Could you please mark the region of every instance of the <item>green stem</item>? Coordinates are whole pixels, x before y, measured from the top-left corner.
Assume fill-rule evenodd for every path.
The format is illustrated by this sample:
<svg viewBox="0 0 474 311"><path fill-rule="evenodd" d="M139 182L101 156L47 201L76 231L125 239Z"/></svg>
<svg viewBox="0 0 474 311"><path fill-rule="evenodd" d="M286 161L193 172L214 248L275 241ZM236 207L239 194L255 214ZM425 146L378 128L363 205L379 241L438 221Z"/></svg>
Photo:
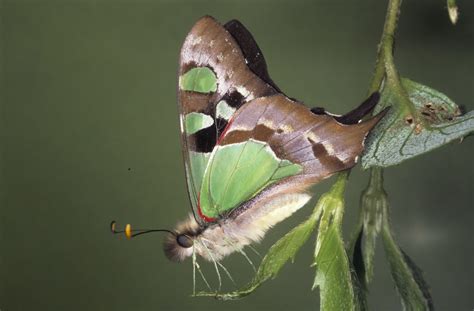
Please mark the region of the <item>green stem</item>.
<svg viewBox="0 0 474 311"><path fill-rule="evenodd" d="M343 197L346 185L346 181L347 181L349 175L349 171L344 171L340 173L339 173L337 177L337 179L334 185L333 186L334 194L340 197Z"/></svg>
<svg viewBox="0 0 474 311"><path fill-rule="evenodd" d="M344 172L340 173L336 182L334 186L334 194L342 201L344 201L344 194L349 174L349 170ZM343 204L336 210L335 217L335 221L339 226L340 227L342 226L342 222L344 211L344 206Z"/></svg>
<svg viewBox="0 0 474 311"><path fill-rule="evenodd" d="M401 5L401 0L389 0L385 21L381 38L378 47L377 58L373 76L369 88L369 94L379 90L386 75L392 81L399 77L393 62L393 54L394 38Z"/></svg>
<svg viewBox="0 0 474 311"><path fill-rule="evenodd" d="M369 183L368 188L376 191L380 191L383 190L383 169L380 167L375 167L371 169Z"/></svg>
<svg viewBox="0 0 474 311"><path fill-rule="evenodd" d="M379 90L384 79L386 72L387 63L386 59L386 55L392 55L394 36L397 25L401 2L401 0L389 0L383 31L380 42L378 46L377 58L373 76L372 80L369 87L369 94Z"/></svg>
<svg viewBox="0 0 474 311"><path fill-rule="evenodd" d="M372 272L373 259L375 248L375 241L379 232L379 221L381 213L380 208L386 201L386 194L383 188L383 169L380 167L372 167L370 173L369 184L362 194L359 218L358 224L350 247L352 255L354 252L354 247L360 232L364 232L364 241L365 256L364 260L367 270L364 275L360 275L363 279L361 280L366 287L372 278ZM384 81L396 90L397 96L403 90L398 73L394 64L393 56L394 38L400 11L401 0L389 0L383 31L378 47L376 63L372 79L369 85L369 94L380 90ZM407 103L402 98L397 98L401 109L410 109L411 102Z"/></svg>
<svg viewBox="0 0 474 311"><path fill-rule="evenodd" d="M419 120L416 110L413 104L409 99L408 95L402 85L400 77L394 63L393 55L395 34L398 22L400 12L400 8L402 0L389 0L384 27L380 42L378 48L377 59L372 80L369 86L369 94L374 92L380 90L383 81L386 77L386 83L388 83L396 96L396 102L398 105L402 112L409 113L417 123L423 123L423 120Z"/></svg>

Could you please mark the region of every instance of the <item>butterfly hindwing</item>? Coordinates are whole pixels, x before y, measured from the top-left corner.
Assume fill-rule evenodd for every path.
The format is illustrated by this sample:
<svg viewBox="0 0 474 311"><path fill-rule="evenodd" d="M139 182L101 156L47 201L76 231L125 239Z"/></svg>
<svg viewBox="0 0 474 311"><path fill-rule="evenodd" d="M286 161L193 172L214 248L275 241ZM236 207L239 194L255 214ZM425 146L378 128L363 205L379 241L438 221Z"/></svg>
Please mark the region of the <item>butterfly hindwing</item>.
<svg viewBox="0 0 474 311"><path fill-rule="evenodd" d="M362 152L364 139L367 133L377 122L382 115L361 123L349 125L339 123L332 115L315 115L306 106L279 94L255 99L243 105L234 116L230 125L214 150L203 180L204 184L201 189L200 206L201 213L207 217L214 218L232 211L272 186L280 184L281 186L265 193L274 196L284 191L302 192L310 186L335 173L349 168L355 165L357 156Z"/></svg>
<svg viewBox="0 0 474 311"><path fill-rule="evenodd" d="M354 165L357 157L363 150L363 141L368 132L377 122L383 114L363 122L350 125L340 123L333 116L325 114L319 115L313 113L305 106L280 94L272 96L259 98L246 104L238 111L220 143L223 146L235 144L252 139L263 142L270 147L277 157L302 166L301 176L306 176L314 182L338 171L344 170Z"/></svg>

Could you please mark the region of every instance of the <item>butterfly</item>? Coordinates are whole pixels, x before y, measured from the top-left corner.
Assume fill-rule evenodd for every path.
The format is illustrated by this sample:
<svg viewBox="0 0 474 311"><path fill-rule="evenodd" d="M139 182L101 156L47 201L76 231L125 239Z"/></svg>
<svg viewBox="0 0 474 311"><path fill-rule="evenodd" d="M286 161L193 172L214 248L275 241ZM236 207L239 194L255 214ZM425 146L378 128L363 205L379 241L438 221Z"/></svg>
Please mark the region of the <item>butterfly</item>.
<svg viewBox="0 0 474 311"><path fill-rule="evenodd" d="M239 21L233 20L223 25L208 15L197 21L185 39L180 55L178 78L178 100L182 147L188 192L193 212L173 230L168 232L164 244L164 252L170 260L180 262L196 254L209 261L218 262L229 254L240 251L246 246L261 240L268 229L285 219L302 207L310 200L309 187L336 173L353 167L362 151L365 137L383 116L383 112L365 121L359 122L374 108L380 96L376 92L357 108L342 116L333 115L320 108L309 109L300 102L285 95L269 76L263 55L251 34ZM127 236L132 236L131 226L127 226L125 232ZM135 235L142 234L151 230L137 230Z"/></svg>

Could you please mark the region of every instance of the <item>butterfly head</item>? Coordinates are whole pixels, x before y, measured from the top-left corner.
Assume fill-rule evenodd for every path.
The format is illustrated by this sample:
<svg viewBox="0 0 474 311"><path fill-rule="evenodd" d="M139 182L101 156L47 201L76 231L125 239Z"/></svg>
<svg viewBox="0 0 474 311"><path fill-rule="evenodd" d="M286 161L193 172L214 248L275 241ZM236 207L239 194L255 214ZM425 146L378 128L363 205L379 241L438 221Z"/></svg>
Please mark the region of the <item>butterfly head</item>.
<svg viewBox="0 0 474 311"><path fill-rule="evenodd" d="M174 230L166 235L164 242L163 247L166 257L172 261L177 262L181 262L192 255L193 251L194 244L197 237L201 233L200 227L197 223L191 214L188 219L178 224Z"/></svg>

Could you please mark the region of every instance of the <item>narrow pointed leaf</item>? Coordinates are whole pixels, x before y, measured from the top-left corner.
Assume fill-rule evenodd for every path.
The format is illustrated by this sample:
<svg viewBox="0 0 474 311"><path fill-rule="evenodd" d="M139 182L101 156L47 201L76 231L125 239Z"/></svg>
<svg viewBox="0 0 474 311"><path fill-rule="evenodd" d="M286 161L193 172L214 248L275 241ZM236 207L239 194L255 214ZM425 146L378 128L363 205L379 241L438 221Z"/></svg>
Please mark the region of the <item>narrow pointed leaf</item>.
<svg viewBox="0 0 474 311"><path fill-rule="evenodd" d="M329 311L334 310L356 310L355 297L351 275L349 262L341 236L341 232L338 228L337 224L333 223L326 233L320 249L316 258L317 271L315 280L314 287L319 287L321 300L321 310Z"/></svg>
<svg viewBox="0 0 474 311"><path fill-rule="evenodd" d="M392 276L401 299L403 310L433 310L434 308L428 286L423 278L421 270L416 265L406 253L404 253L394 240L387 222L385 222L382 234L386 255L389 262Z"/></svg>
<svg viewBox="0 0 474 311"><path fill-rule="evenodd" d="M354 284L355 294L358 300L360 306L360 310L367 310L368 288L368 284L365 280L365 269L364 256L362 248L363 226L358 226L354 240L352 240L347 254L352 258L351 265L353 269L352 274L352 279Z"/></svg>
<svg viewBox="0 0 474 311"><path fill-rule="evenodd" d="M343 196L344 185L345 181L340 178L333 187L332 191L333 195L323 198L328 202L324 205L323 213L318 230L318 235L315 254L316 275L313 288L319 287L320 291L320 309L325 311L340 310L359 310L358 294L358 290L354 285L353 278L356 275L351 275L351 270L349 260L345 249L341 230L342 216L344 207Z"/></svg>
<svg viewBox="0 0 474 311"><path fill-rule="evenodd" d="M388 85L384 87L378 109L382 109L389 106L393 107L384 118L371 133L366 141L366 145L362 160L362 167L367 168L374 166L386 167L398 164L404 161L432 150L455 140L460 140L474 131L474 111L461 115L459 107L442 93L408 79L402 79L401 84L404 90L401 94ZM396 103L408 93L408 101L414 106L412 110Z"/></svg>

